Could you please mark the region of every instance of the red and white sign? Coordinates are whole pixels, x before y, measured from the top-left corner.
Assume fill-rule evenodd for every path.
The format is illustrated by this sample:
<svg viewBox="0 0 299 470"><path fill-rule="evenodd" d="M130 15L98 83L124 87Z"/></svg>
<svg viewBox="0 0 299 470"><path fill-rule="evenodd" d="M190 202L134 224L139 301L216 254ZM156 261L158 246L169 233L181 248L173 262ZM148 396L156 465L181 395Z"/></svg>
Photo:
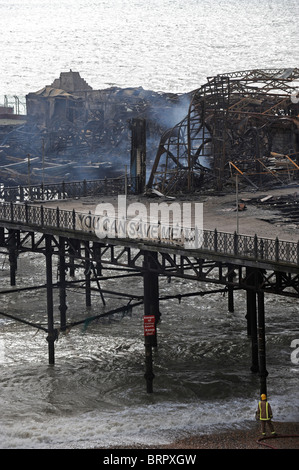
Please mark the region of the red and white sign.
<svg viewBox="0 0 299 470"><path fill-rule="evenodd" d="M155 330L155 315L145 315L144 318L144 336L154 336L156 331Z"/></svg>

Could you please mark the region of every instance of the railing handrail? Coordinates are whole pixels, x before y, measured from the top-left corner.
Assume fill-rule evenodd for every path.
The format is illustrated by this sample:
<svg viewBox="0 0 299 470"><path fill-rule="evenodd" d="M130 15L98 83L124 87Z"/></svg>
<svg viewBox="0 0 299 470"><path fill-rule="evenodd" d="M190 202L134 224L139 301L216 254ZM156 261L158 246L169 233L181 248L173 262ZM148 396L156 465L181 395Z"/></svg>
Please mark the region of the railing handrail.
<svg viewBox="0 0 299 470"><path fill-rule="evenodd" d="M203 229L199 234L201 243L198 249L202 251L238 257L259 261L287 263L295 266L299 266L299 242L285 241L287 240L271 239L262 237L225 232L218 232L217 229L213 230L209 230ZM58 208L47 208L43 206L33 205L26 203L14 203L0 203L0 222L43 228L52 228L79 232L77 233L90 232L97 233L95 227L99 220L99 216L90 213L71 210L71 211ZM144 232L139 238L137 230L137 241L146 241L162 243L163 245L180 246L189 241L183 226L181 233L174 236L172 230L174 225L166 225L160 222L160 226L167 229L163 232L157 232L157 238L152 238L144 236ZM146 222L150 227L155 228L159 223ZM190 240L194 238L194 228L190 228ZM115 236L120 240L131 238ZM168 229L168 238L164 236Z"/></svg>

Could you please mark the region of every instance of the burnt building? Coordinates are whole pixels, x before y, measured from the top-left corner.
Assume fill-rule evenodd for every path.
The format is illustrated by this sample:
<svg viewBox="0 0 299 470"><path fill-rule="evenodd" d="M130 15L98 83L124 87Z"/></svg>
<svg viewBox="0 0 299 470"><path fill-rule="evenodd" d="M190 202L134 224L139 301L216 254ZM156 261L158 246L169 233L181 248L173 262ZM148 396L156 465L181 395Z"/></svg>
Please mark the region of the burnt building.
<svg viewBox="0 0 299 470"><path fill-rule="evenodd" d="M26 97L27 117L33 122L39 125L47 128L54 125L55 121L68 121L72 123L75 122L82 113L83 104L82 99L78 98L72 94L67 92L63 89L55 88L51 86L46 86L42 89L33 93L29 93Z"/></svg>
<svg viewBox="0 0 299 470"><path fill-rule="evenodd" d="M129 172L132 160L132 141L134 130L133 122L140 119L145 124L146 142L146 149L143 143L142 160L143 173L151 167L161 135L168 127L173 125L187 113L189 96L145 90L141 87L121 88L113 86L105 89L95 90L75 71L63 72L50 84L35 92L28 93L26 97L27 114L19 126L10 129L1 139L0 146L5 142L2 146L0 176L2 183L12 185L23 183L29 178L26 174L18 172L27 165L27 160L30 159L30 179L31 183L63 181L87 179L97 179L106 177L124 175L126 166ZM140 150L133 146L137 157ZM15 163L14 167L10 166L13 158ZM139 157L133 160L136 165Z"/></svg>
<svg viewBox="0 0 299 470"><path fill-rule="evenodd" d="M218 75L207 79L207 83L192 93L189 109L184 119L168 130L162 135L149 180L148 185L166 193L170 193L182 190L192 191L205 187L222 189L231 176L240 175L240 180L255 186L279 180L298 179L299 159L299 101L298 97L299 69L280 69L262 70L258 69Z"/></svg>
<svg viewBox="0 0 299 470"><path fill-rule="evenodd" d="M49 85L26 96L27 114L24 120L6 130L1 139L1 181L5 184L18 184L25 178L10 166L12 159L22 166L29 155L34 163L30 168L31 183L40 183L42 173L45 181L67 181L81 179L96 179L112 176L124 175L125 167L141 172L148 188L154 188L166 194L171 193L230 187L235 175L240 175L240 181L255 187L297 179L299 167L299 144L298 140L299 116L298 92L299 86L299 69L258 69L222 74L208 78L204 85L190 93L178 94L157 92L145 90L141 87L121 88L115 86L95 91L76 71L63 72ZM142 135L142 146L132 145L132 138ZM137 120L142 124L137 134L133 124Z"/></svg>

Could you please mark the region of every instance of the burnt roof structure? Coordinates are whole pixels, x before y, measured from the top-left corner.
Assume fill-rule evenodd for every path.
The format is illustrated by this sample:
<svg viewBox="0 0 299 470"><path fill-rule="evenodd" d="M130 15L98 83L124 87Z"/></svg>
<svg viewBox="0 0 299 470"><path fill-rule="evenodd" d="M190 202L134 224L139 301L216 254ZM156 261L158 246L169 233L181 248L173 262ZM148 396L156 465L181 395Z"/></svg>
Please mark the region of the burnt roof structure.
<svg viewBox="0 0 299 470"><path fill-rule="evenodd" d="M148 187L158 189L166 194L182 191L192 191L206 187L222 189L226 181L233 175L238 174L243 176L243 180L255 186L264 185L271 181L284 181L286 177L297 179L299 166L299 140L298 136L299 122L299 69L291 69L251 70L222 74L209 78L205 84L190 94L190 103L188 113L184 119L162 135L152 170L148 182Z"/></svg>

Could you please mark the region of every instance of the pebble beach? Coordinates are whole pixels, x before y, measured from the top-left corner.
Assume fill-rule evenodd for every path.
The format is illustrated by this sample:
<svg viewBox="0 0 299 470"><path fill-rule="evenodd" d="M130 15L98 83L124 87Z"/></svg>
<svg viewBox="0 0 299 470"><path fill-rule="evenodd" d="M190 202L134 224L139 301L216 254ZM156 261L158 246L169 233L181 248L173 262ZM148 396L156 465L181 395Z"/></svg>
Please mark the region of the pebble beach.
<svg viewBox="0 0 299 470"><path fill-rule="evenodd" d="M299 422L273 422L275 428L276 436L271 436L268 430L265 437L261 436L259 422L254 423L249 429L228 430L216 433L192 435L176 440L174 442L162 445L148 446L137 445L120 447L114 446L109 449L130 449L134 450L141 449L161 449L165 452L167 449L172 450L178 450L191 449L198 450L202 449L211 450L240 450L275 449L286 450L299 449Z"/></svg>
<svg viewBox="0 0 299 470"><path fill-rule="evenodd" d="M293 422L273 422L277 436L272 438L270 432L266 433L266 439L257 442L262 437L260 432L259 423L254 424L251 429L241 430L234 430L221 432L214 434L203 434L190 436L176 441L169 445L159 447L159 448L178 449L272 449L299 449L299 423Z"/></svg>

